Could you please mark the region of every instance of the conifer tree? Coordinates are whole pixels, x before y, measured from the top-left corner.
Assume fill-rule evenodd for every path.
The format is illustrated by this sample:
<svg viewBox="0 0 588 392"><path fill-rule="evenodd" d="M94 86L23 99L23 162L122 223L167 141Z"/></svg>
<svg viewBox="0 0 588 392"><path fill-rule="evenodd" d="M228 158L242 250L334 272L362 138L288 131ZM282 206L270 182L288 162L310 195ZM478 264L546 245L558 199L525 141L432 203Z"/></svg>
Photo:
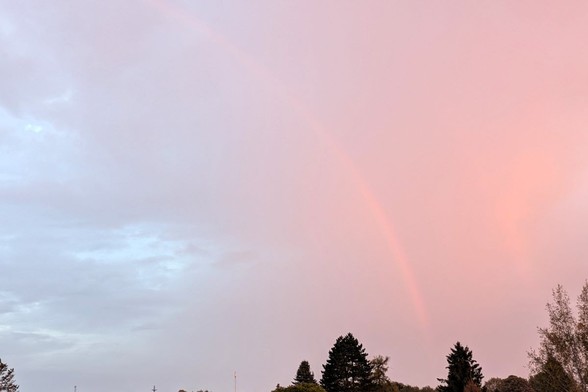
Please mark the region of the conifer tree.
<svg viewBox="0 0 588 392"><path fill-rule="evenodd" d="M310 369L309 361L303 360L300 364L297 371L293 384L297 385L303 383L312 383L316 384L317 382L314 376L314 373Z"/></svg>
<svg viewBox="0 0 588 392"><path fill-rule="evenodd" d="M14 369L9 367L4 363L0 360L0 392L18 392L19 386L15 384L14 377Z"/></svg>
<svg viewBox="0 0 588 392"><path fill-rule="evenodd" d="M368 355L363 347L355 337L350 332L345 337L341 336L337 339L329 354L327 362L323 367L321 384L327 392L364 392L370 390L371 386L371 365L367 358Z"/></svg>
<svg viewBox="0 0 588 392"><path fill-rule="evenodd" d="M483 377L481 368L476 361L472 359L472 353L470 349L461 345L458 341L447 357L448 367L447 365L448 373L447 379L437 379L443 384L437 387L438 392L464 392L466 386L471 381L476 387L481 388L481 384ZM473 386L469 386L470 390Z"/></svg>

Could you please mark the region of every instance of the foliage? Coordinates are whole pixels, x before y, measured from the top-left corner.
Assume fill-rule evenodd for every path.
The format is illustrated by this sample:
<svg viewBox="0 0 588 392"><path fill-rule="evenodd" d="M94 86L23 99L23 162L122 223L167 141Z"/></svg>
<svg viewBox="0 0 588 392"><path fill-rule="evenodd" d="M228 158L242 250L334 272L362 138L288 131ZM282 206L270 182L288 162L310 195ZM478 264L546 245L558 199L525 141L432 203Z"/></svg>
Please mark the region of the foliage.
<svg viewBox="0 0 588 392"><path fill-rule="evenodd" d="M309 383L318 384L314 376L314 373L310 369L309 361L303 360L300 364L297 371L293 384Z"/></svg>
<svg viewBox="0 0 588 392"><path fill-rule="evenodd" d="M371 378L372 368L370 363L367 358L368 355L363 347L355 337L350 332L345 336L340 336L336 341L329 353L328 361L323 367L321 384L327 392L365 392L371 388Z"/></svg>
<svg viewBox="0 0 588 392"><path fill-rule="evenodd" d="M470 379L466 384L466 385L463 391L466 392L481 392L481 390L479 386L472 380Z"/></svg>
<svg viewBox="0 0 588 392"><path fill-rule="evenodd" d="M392 392L392 383L387 374L389 357L378 355L369 361L372 369L370 379L373 391L382 392Z"/></svg>
<svg viewBox="0 0 588 392"><path fill-rule="evenodd" d="M588 281L586 281L580 295L577 300L577 316L573 313L569 297L563 286L559 285L553 290L553 303L548 303L547 308L549 319L549 326L545 328L539 328L540 346L538 350L533 350L528 353L532 372L538 375L543 372L541 378L546 385L563 389L563 385L558 385L565 379L560 372L554 373L546 367L550 358L556 360L550 366L556 366L555 363L559 363L565 373L573 380L576 389L582 392L588 392ZM548 380L552 376L559 379Z"/></svg>
<svg viewBox="0 0 588 392"><path fill-rule="evenodd" d="M541 367L539 372L531 376L529 383L535 392L566 392L574 390L574 381L565 371L561 364L552 356L548 356L547 360Z"/></svg>
<svg viewBox="0 0 588 392"><path fill-rule="evenodd" d="M19 389L19 385L15 384L14 377L14 368L10 368L4 363L0 360L0 392L17 392Z"/></svg>
<svg viewBox="0 0 588 392"><path fill-rule="evenodd" d="M420 388L416 386L407 385L402 383L396 382L392 382L393 388L393 392L434 392L435 390L429 386L426 386L422 388Z"/></svg>
<svg viewBox="0 0 588 392"><path fill-rule="evenodd" d="M326 392L324 388L323 388L315 382L316 383L300 383L291 385L287 387L282 387L278 384L273 392Z"/></svg>
<svg viewBox="0 0 588 392"><path fill-rule="evenodd" d="M503 379L497 377L493 377L486 381L484 384L483 390L486 392L500 392L501 390L501 385L503 381Z"/></svg>
<svg viewBox="0 0 588 392"><path fill-rule="evenodd" d="M510 375L500 383L500 388L498 392L533 392L533 389L528 381L525 379L514 375Z"/></svg>
<svg viewBox="0 0 588 392"><path fill-rule="evenodd" d="M467 346L463 347L458 341L447 357L448 366L446 367L448 370L448 374L447 379L437 379L443 384L437 387L438 392L464 392L464 390L469 381L473 381L474 385L480 388L483 377L481 368L476 361L472 359L472 352Z"/></svg>

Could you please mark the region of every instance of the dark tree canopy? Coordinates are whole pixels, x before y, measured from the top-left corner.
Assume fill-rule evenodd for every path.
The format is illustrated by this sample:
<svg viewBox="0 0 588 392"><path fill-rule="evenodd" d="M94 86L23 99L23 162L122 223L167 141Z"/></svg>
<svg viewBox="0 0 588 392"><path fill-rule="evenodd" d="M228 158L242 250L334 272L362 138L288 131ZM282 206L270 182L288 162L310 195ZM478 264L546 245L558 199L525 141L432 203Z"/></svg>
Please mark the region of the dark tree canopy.
<svg viewBox="0 0 588 392"><path fill-rule="evenodd" d="M392 391L395 392L435 392L435 390L429 386L427 386L420 388L416 386L413 386L405 384L398 382L392 382Z"/></svg>
<svg viewBox="0 0 588 392"><path fill-rule="evenodd" d="M496 377L492 377L485 382L483 388L485 392L500 392L500 387L503 381L503 379Z"/></svg>
<svg viewBox="0 0 588 392"><path fill-rule="evenodd" d="M291 385L287 387L282 387L278 384L273 392L326 392L321 386L316 383L300 383L298 384Z"/></svg>
<svg viewBox="0 0 588 392"><path fill-rule="evenodd" d="M323 367L321 384L327 392L363 392L368 391L371 387L371 378L372 368L367 358L368 355L363 347L353 335L350 333L345 336L339 336L330 351L327 362Z"/></svg>
<svg viewBox="0 0 588 392"><path fill-rule="evenodd" d="M14 375L14 369L9 367L4 363L0 360L0 392L17 392L19 389L19 385L15 384Z"/></svg>
<svg viewBox="0 0 588 392"><path fill-rule="evenodd" d="M300 364L293 382L296 385L302 383L312 383L316 384L317 382L314 376L314 373L310 369L309 361L303 360Z"/></svg>
<svg viewBox="0 0 588 392"><path fill-rule="evenodd" d="M566 392L574 390L574 380L566 372L562 365L552 356L548 356L544 364L540 368L540 369L535 375L531 376L529 381L530 385L535 392Z"/></svg>
<svg viewBox="0 0 588 392"><path fill-rule="evenodd" d="M501 383L498 392L534 392L532 387L526 379L514 375L510 375L505 379Z"/></svg>
<svg viewBox="0 0 588 392"><path fill-rule="evenodd" d="M463 392L470 381L480 389L483 377L481 368L472 357L472 353L470 349L461 345L460 342L457 342L447 357L448 367L447 365L448 373L447 379L437 379L443 384L437 387L438 392Z"/></svg>

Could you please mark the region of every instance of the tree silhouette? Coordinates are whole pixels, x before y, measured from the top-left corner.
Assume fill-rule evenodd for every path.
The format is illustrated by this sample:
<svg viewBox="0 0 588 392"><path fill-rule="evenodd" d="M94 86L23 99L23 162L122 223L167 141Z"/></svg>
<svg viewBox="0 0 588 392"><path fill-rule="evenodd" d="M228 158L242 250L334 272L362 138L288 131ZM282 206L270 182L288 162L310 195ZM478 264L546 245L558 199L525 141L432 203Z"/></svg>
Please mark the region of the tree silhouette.
<svg viewBox="0 0 588 392"><path fill-rule="evenodd" d="M326 392L319 384L315 383L298 383L300 384L295 384L287 387L283 387L278 384L272 392Z"/></svg>
<svg viewBox="0 0 588 392"><path fill-rule="evenodd" d="M0 392L17 392L20 387L15 383L14 378L14 369L9 367L4 363L0 360Z"/></svg>
<svg viewBox="0 0 588 392"><path fill-rule="evenodd" d="M532 350L528 353L530 362L529 363L532 373L541 375L542 385L551 385L552 391L559 391L562 386L568 382L565 375L572 380L575 388L582 392L588 392L588 281L586 281L577 300L576 306L577 312L573 311L569 296L563 286L559 285L553 290L553 302L546 305L549 317L549 326L545 328L539 328L540 346L538 350ZM563 373L558 368L562 369Z"/></svg>
<svg viewBox="0 0 588 392"><path fill-rule="evenodd" d="M303 360L300 364L293 382L295 385L303 383L312 383L316 384L317 382L314 376L314 373L310 369L309 361Z"/></svg>
<svg viewBox="0 0 588 392"><path fill-rule="evenodd" d="M535 392L529 383L529 381L523 378L513 375L509 375L506 379L502 380L501 386L500 387L499 392Z"/></svg>
<svg viewBox="0 0 588 392"><path fill-rule="evenodd" d="M437 387L438 392L464 392L466 385L471 381L476 387L481 388L481 384L483 377L481 368L476 361L472 359L472 353L470 349L461 345L460 342L457 342L447 357L448 367L447 365L448 373L447 379L437 379L443 384Z"/></svg>
<svg viewBox="0 0 588 392"><path fill-rule="evenodd" d="M539 392L567 392L574 389L574 380L568 375L563 367L553 356L549 355L545 363L541 367L538 373L531 376L529 382L534 391Z"/></svg>
<svg viewBox="0 0 588 392"><path fill-rule="evenodd" d="M341 336L337 339L329 354L327 362L323 367L321 384L327 392L365 392L371 388L371 366L367 358L368 355L363 347L355 337L349 332L345 337Z"/></svg>
<svg viewBox="0 0 588 392"><path fill-rule="evenodd" d="M384 356L378 355L370 360L370 364L372 368L371 378L372 390L374 392L392 392L393 388L392 382L387 375L389 356Z"/></svg>

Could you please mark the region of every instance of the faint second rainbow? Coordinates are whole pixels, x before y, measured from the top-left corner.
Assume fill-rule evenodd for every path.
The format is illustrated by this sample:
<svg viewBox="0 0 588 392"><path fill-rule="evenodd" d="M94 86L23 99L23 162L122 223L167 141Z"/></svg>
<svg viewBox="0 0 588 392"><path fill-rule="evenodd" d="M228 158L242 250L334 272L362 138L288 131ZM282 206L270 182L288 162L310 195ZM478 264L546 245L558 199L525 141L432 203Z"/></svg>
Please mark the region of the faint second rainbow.
<svg viewBox="0 0 588 392"><path fill-rule="evenodd" d="M340 146L332 135L305 104L285 87L271 72L249 55L237 47L191 12L187 11L176 4L171 4L164 0L144 0L150 4L168 17L172 18L189 28L205 36L212 42L220 47L250 73L273 89L281 98L285 100L296 113L303 117L317 137L334 153L363 197L367 207L375 220L385 240L394 262L399 270L412 302L416 316L423 330L428 331L429 327L428 313L426 305L409 260L399 240L391 220L369 184L347 152Z"/></svg>

